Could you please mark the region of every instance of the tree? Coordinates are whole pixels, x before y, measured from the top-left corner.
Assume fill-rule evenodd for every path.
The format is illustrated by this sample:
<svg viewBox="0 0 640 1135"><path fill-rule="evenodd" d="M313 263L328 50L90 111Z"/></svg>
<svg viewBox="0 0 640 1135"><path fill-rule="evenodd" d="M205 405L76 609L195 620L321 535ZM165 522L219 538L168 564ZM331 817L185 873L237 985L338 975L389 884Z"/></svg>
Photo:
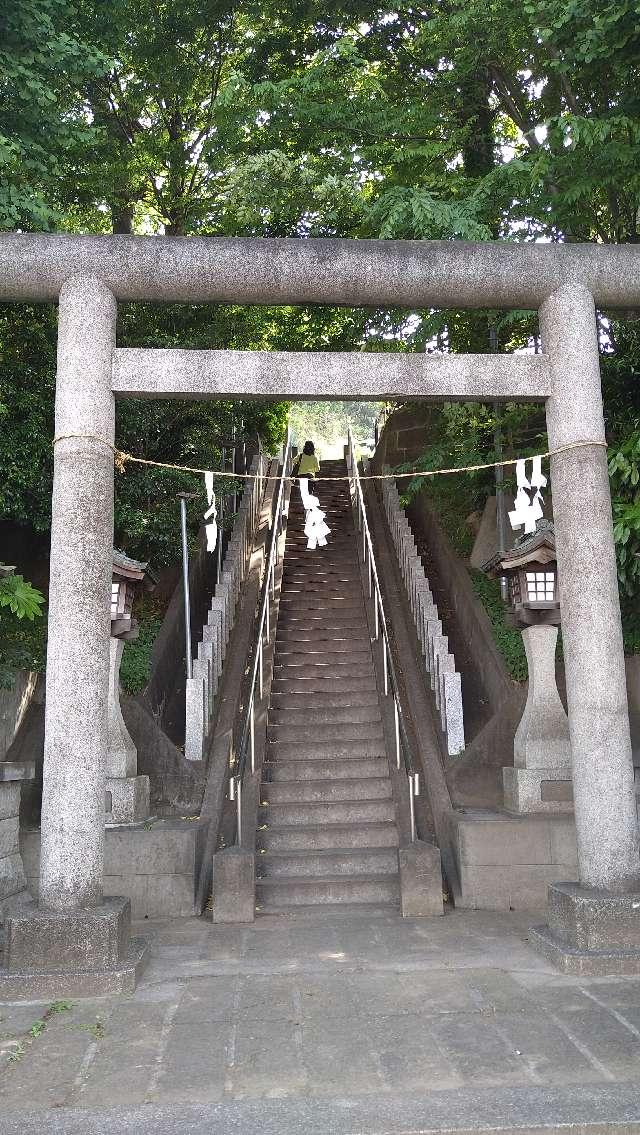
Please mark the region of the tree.
<svg viewBox="0 0 640 1135"><path fill-rule="evenodd" d="M77 8L73 0L0 0L0 229L23 227L33 230L51 227L59 217L58 192L60 182L75 166L94 138L94 131L88 119L82 97L82 87L85 81L100 75L105 65L102 52L86 43L79 28Z"/></svg>

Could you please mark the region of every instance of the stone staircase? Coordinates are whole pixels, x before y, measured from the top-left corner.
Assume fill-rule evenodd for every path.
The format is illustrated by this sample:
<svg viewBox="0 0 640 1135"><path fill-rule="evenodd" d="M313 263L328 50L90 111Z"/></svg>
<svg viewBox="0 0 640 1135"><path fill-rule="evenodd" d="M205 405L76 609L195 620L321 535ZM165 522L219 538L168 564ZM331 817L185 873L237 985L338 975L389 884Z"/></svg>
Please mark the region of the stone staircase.
<svg viewBox="0 0 640 1135"><path fill-rule="evenodd" d="M267 731L267 740L256 843L256 904L263 913L322 904L355 904L398 905L400 898L398 870L398 831L361 579L348 482L319 482L314 488L332 530L327 547L308 552L303 532L304 514L296 485L291 494ZM345 462L322 462L323 475L346 476Z"/></svg>

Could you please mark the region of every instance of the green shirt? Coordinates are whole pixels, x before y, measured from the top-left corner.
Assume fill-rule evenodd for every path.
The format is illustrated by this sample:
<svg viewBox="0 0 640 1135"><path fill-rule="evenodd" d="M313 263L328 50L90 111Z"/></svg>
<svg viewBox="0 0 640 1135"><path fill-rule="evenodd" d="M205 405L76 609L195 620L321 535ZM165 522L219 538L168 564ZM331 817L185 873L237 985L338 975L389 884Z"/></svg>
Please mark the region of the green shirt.
<svg viewBox="0 0 640 1135"><path fill-rule="evenodd" d="M319 472L320 466L317 457L314 455L307 455L303 453L301 456L297 473L301 477L306 477L313 476Z"/></svg>

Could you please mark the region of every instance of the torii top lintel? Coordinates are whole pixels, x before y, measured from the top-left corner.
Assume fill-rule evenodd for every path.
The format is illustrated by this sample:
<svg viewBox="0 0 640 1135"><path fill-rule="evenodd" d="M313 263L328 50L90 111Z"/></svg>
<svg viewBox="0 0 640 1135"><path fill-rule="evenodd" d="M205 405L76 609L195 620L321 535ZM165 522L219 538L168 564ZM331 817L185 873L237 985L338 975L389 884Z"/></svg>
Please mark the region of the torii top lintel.
<svg viewBox="0 0 640 1135"><path fill-rule="evenodd" d="M5 300L56 301L64 281L75 276L98 276L119 300L167 302L270 304L316 303L355 306L463 308L536 308L564 284L578 284L590 291L599 307L619 308L640 306L640 247L636 245L559 244L502 242L418 241L331 239L283 239L6 233L0 235L0 298Z"/></svg>

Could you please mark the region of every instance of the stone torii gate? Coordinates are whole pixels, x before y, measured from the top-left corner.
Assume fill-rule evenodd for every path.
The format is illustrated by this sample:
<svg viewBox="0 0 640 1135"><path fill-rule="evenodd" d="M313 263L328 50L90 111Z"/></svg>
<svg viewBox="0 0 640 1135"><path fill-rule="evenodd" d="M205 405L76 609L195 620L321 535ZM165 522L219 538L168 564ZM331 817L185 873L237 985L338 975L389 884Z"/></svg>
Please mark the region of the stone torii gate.
<svg viewBox="0 0 640 1135"><path fill-rule="evenodd" d="M549 924L538 941L555 961L597 971L604 957L616 973L640 966L640 863L594 307L640 307L640 248L625 246L330 240L288 240L7 234L0 237L0 298L6 301L59 301L59 326L40 891L38 904L8 918L6 964L0 987L93 992L132 986L139 949L129 939L127 900L102 898L111 561L113 526L113 454L116 398L126 396L514 400L537 400L545 403L551 460L572 757L580 884L556 884L550 888ZM121 349L115 343L117 301L166 302L539 309L543 354L531 356L257 352Z"/></svg>

